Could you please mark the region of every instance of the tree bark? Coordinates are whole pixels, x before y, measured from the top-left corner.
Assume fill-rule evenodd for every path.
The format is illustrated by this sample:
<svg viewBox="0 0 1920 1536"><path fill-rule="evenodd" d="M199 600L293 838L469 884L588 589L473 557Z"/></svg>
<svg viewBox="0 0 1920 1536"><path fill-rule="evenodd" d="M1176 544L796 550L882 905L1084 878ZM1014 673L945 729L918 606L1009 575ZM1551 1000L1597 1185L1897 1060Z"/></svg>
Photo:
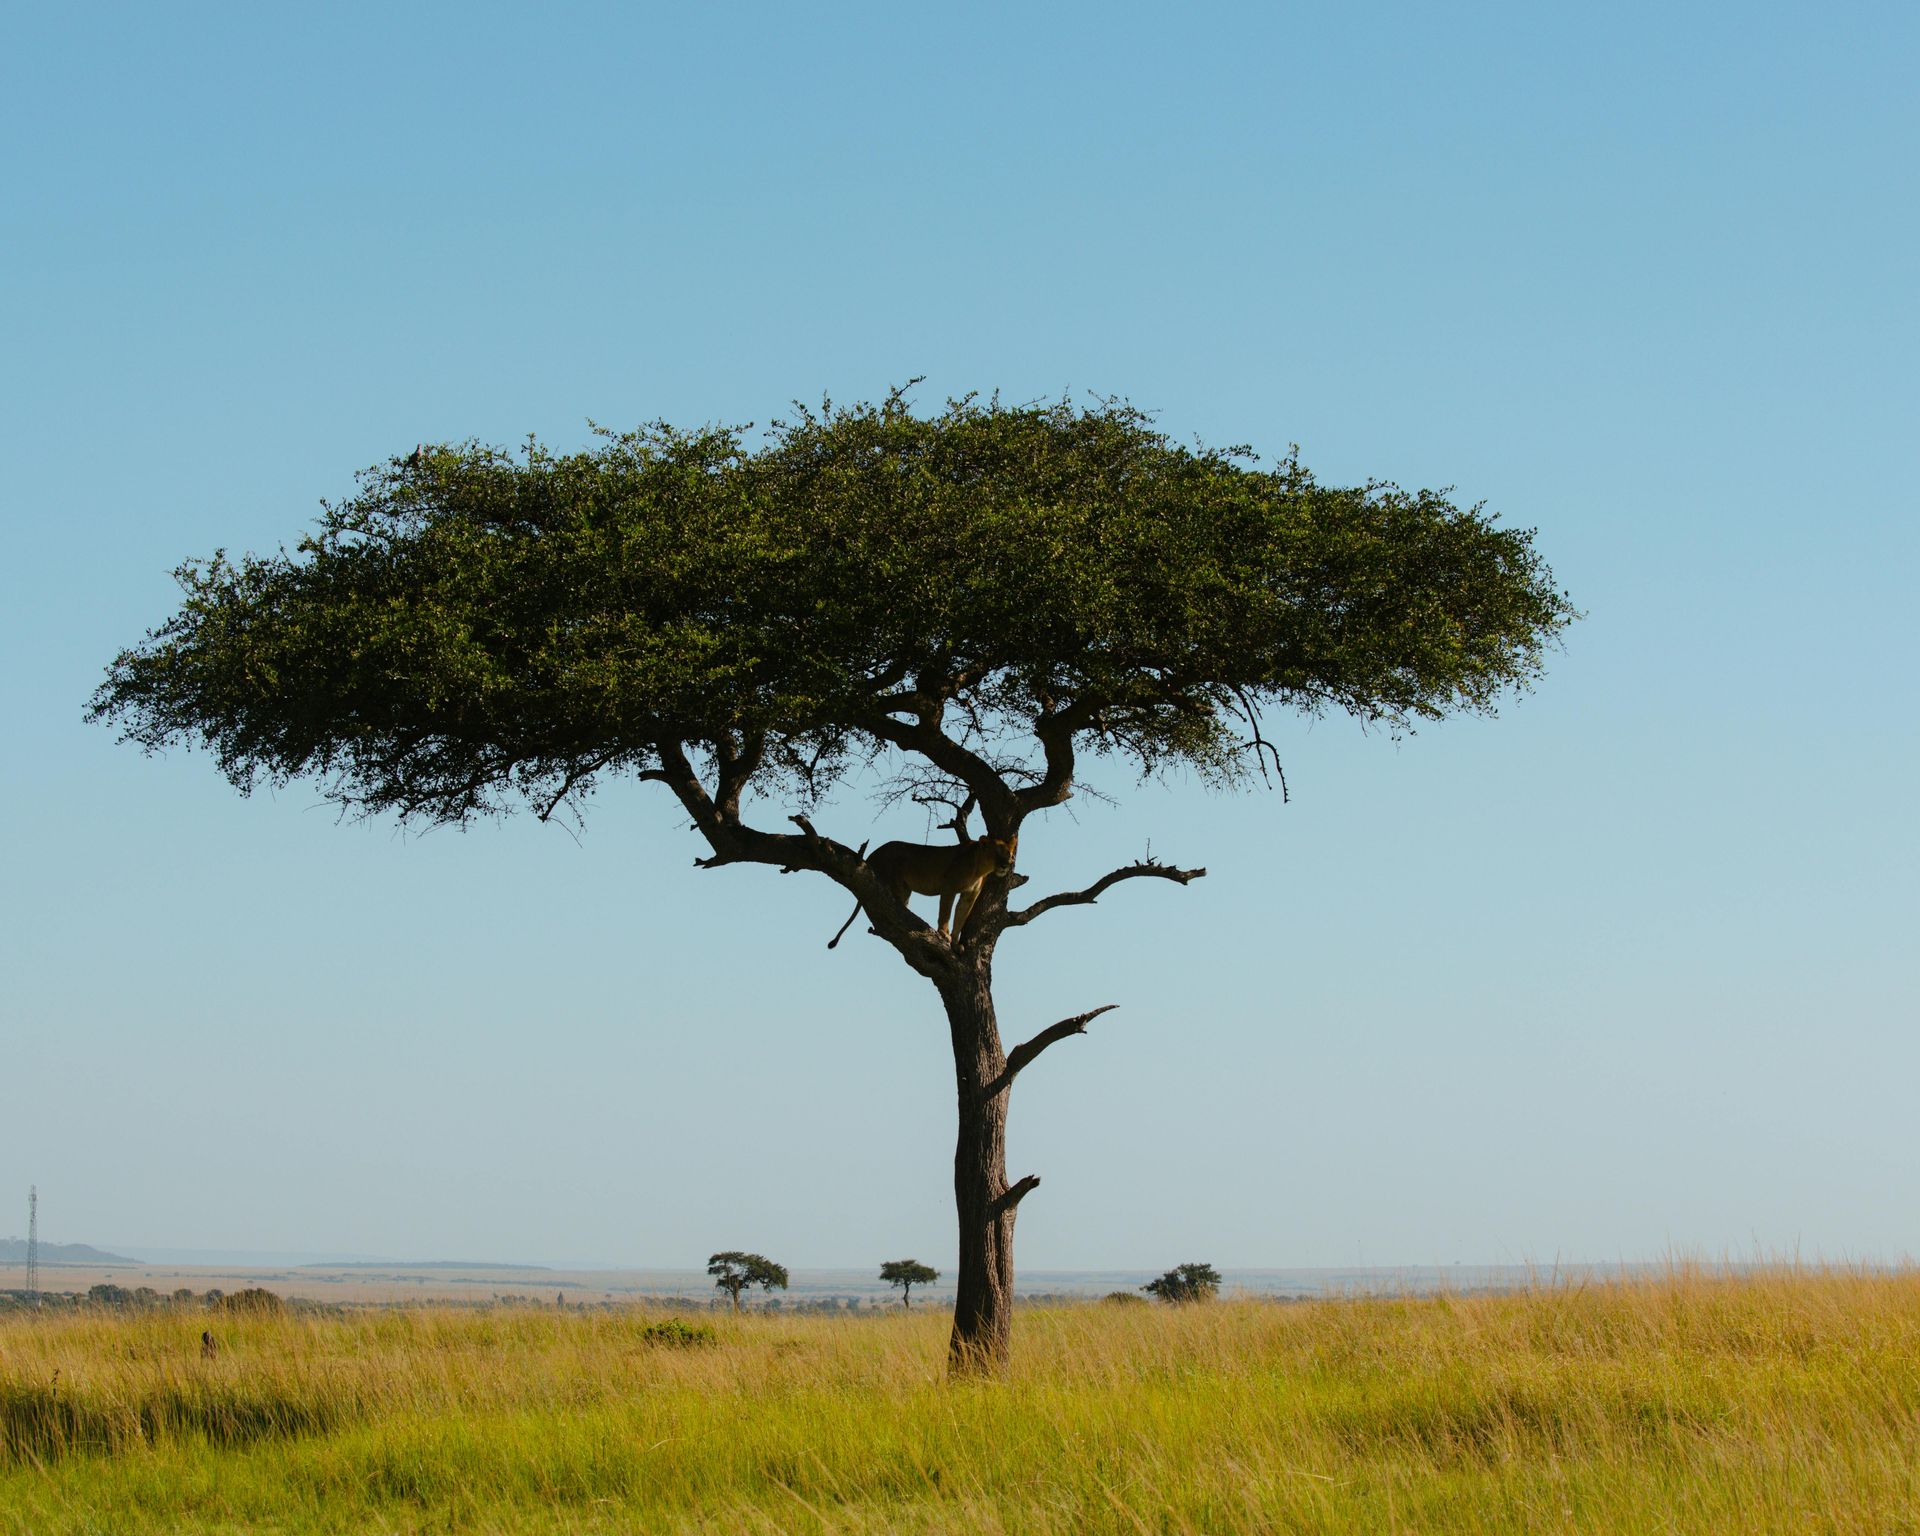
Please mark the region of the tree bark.
<svg viewBox="0 0 1920 1536"><path fill-rule="evenodd" d="M1005 1168L1005 1132L1010 1085L992 1002L990 954L977 952L951 983L941 988L949 1019L955 1061L958 1102L958 1133L954 1164L959 1270L948 1366L953 1375L992 1375L1004 1370L1009 1358L1014 1273L1013 1246L1016 1204L1039 1180L1025 1179L1010 1189Z"/></svg>

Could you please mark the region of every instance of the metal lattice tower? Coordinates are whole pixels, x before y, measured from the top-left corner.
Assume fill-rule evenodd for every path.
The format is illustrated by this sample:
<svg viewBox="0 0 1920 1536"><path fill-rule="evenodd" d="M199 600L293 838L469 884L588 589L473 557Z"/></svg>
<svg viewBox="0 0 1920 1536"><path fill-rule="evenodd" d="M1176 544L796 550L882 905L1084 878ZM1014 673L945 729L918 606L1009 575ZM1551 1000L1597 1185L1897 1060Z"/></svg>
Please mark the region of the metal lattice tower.
<svg viewBox="0 0 1920 1536"><path fill-rule="evenodd" d="M31 1302L37 1306L39 1298L39 1263L37 1229L37 1186L30 1186L28 1231L26 1259L26 1286Z"/></svg>

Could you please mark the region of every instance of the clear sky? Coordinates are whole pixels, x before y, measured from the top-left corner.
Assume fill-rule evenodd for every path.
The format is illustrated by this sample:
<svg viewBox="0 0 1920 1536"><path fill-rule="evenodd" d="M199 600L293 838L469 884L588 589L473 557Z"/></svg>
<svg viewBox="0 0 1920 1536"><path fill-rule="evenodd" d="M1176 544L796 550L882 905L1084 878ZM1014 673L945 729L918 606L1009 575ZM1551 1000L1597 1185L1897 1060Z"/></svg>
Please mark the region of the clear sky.
<svg viewBox="0 0 1920 1536"><path fill-rule="evenodd" d="M80 716L107 660L170 612L181 558L290 541L359 468L432 439L586 441L588 423L767 421L794 397L868 398L915 374L927 405L968 389L1125 394L1181 435L1301 454L1324 479L1450 486L1527 527L1586 614L1534 696L1397 744L1340 720L1275 723L1293 800L1101 779L1118 806L1081 803L1022 839L1033 890L1075 884L1144 851L1213 871L1186 891L1150 881L1008 936L999 995L1009 1036L1106 1001L1123 1006L1023 1076L1013 1108L1010 1173L1045 1176L1019 1222L1023 1267L1371 1264L1776 1252L1885 1257L1920 1252L1914 768L1920 392L1920 11L1909 5L1127 6L15 6L0 51L0 517L0 816L0 1234L23 1229L30 1181L56 1241L686 1266L741 1246L802 1266L951 1258L952 1067L932 992L875 939L823 947L848 905L827 883L690 867L696 844L656 785L604 791L579 837L523 819L423 837L339 823L307 788L241 800L197 754L147 760ZM825 828L851 840L918 832L845 796Z"/></svg>

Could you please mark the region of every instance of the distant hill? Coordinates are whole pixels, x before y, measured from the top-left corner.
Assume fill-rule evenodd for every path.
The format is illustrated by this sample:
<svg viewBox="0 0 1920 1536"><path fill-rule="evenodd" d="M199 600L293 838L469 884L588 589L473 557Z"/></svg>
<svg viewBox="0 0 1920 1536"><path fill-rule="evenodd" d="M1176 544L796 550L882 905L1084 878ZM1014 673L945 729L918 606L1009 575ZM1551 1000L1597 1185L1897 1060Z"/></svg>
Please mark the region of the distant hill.
<svg viewBox="0 0 1920 1536"><path fill-rule="evenodd" d="M551 1267L544 1265L436 1260L413 1262L391 1261L356 1261L333 1263L310 1263L298 1267L306 1269L357 1270L374 1270L386 1272L407 1272L429 1270L457 1270L483 1272L508 1272L512 1273L550 1271Z"/></svg>
<svg viewBox="0 0 1920 1536"><path fill-rule="evenodd" d="M40 1243L38 1260L44 1266L138 1265L140 1261L104 1251L83 1243ZM0 1264L24 1265L27 1257L27 1241L18 1237L0 1238Z"/></svg>

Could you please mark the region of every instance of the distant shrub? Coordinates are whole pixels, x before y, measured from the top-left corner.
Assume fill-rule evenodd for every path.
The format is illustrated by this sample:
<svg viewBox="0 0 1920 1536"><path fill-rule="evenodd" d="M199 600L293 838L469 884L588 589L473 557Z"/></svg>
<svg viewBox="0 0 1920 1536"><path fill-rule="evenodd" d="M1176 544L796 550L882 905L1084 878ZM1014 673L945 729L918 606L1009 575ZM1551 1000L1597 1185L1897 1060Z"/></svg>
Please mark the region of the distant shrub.
<svg viewBox="0 0 1920 1536"><path fill-rule="evenodd" d="M679 1318L672 1318L644 1325L639 1336L643 1343L664 1345L674 1347L702 1347L717 1343L717 1333L710 1324L694 1324Z"/></svg>
<svg viewBox="0 0 1920 1536"><path fill-rule="evenodd" d="M1113 1291L1102 1298L1105 1303L1123 1306L1146 1306L1146 1300L1144 1296L1127 1291Z"/></svg>
<svg viewBox="0 0 1920 1536"><path fill-rule="evenodd" d="M91 1287L84 1298L89 1305L126 1310L150 1309L161 1305L163 1298L153 1288L144 1286L128 1289L111 1283L101 1283Z"/></svg>
<svg viewBox="0 0 1920 1536"><path fill-rule="evenodd" d="M285 1303L277 1294L260 1287L250 1287L223 1296L218 1305L230 1312L242 1312L266 1315L276 1315L285 1312Z"/></svg>

